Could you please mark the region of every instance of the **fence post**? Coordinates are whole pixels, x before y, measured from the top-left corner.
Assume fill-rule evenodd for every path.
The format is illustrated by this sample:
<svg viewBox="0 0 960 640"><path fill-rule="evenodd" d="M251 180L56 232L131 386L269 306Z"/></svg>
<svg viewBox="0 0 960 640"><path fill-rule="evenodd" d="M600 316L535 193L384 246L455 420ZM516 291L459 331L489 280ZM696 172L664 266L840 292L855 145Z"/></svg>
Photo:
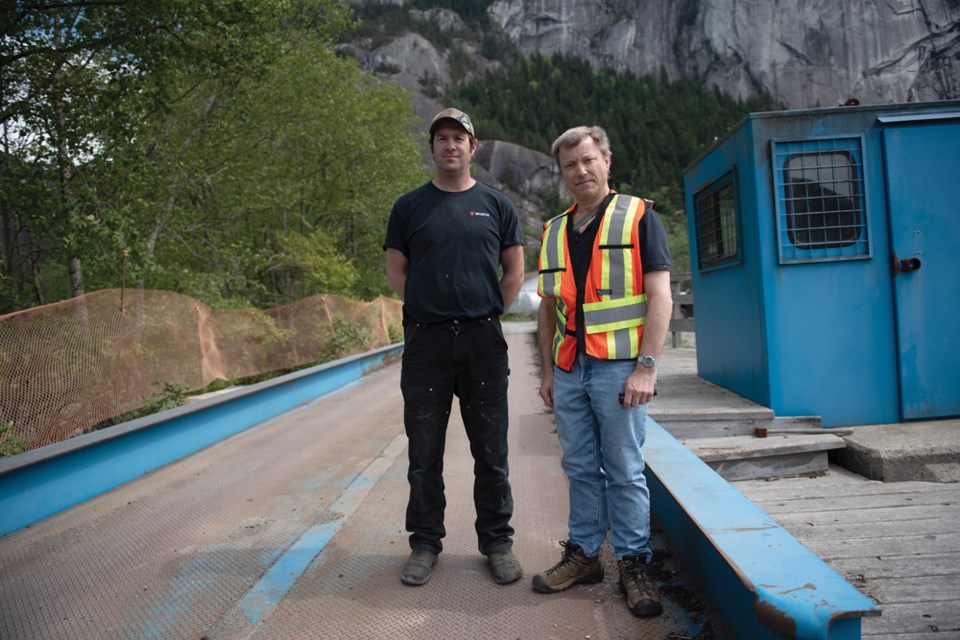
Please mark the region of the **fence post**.
<svg viewBox="0 0 960 640"><path fill-rule="evenodd" d="M694 309L693 300L692 283L689 273L671 273L671 287L673 306L670 323L671 345L674 349L680 346L682 332L694 333L695 329L693 309Z"/></svg>

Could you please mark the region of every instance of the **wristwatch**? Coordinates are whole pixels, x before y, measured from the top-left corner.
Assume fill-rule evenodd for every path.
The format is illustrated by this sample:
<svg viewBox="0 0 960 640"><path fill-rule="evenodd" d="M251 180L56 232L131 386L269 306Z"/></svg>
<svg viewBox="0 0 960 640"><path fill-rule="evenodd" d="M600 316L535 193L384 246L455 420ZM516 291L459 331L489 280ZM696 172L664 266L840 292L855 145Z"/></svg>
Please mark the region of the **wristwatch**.
<svg viewBox="0 0 960 640"><path fill-rule="evenodd" d="M656 359L651 356L647 355L641 355L638 359L639 363L648 368L654 368L657 363Z"/></svg>

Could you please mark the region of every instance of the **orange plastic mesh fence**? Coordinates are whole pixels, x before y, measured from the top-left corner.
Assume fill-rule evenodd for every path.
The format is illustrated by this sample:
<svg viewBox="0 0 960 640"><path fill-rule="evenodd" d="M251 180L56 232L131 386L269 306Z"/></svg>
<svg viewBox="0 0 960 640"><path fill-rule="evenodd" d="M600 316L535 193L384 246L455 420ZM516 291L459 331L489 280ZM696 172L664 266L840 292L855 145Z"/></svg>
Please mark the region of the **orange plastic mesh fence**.
<svg viewBox="0 0 960 640"><path fill-rule="evenodd" d="M217 379L231 380L304 366L391 344L390 331L401 331L401 302L383 297L366 303L323 294L272 309L215 309L186 296L167 291L110 289L0 317L0 425L9 427L0 431L0 445L20 439L26 451L82 433L101 423L142 407L169 382L190 390L200 390Z"/></svg>

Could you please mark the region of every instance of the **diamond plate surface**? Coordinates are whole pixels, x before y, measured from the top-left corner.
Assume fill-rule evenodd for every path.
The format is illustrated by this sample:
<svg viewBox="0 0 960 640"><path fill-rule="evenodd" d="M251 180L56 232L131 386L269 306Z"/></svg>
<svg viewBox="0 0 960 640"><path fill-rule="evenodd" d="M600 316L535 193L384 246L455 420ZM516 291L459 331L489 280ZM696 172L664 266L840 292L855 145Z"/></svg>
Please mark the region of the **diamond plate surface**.
<svg viewBox="0 0 960 640"><path fill-rule="evenodd" d="M394 417L399 409L398 370L387 369L356 386L290 412L0 540L0 638L76 639L81 638L199 638L257 582L261 574L313 524L338 517L328 510L352 479L403 429Z"/></svg>
<svg viewBox="0 0 960 640"><path fill-rule="evenodd" d="M0 539L0 639L148 638L221 639L257 638L390 639L470 638L719 639L690 589L672 573L670 554L656 534L657 576L663 579L665 614L643 621L630 615L618 590L612 553L606 548L608 578L601 584L575 587L561 594L541 595L530 589L530 578L558 561L566 528L567 491L552 421L539 399L532 335L511 334L511 478L515 501L515 549L526 575L513 585L494 584L477 549L472 498L472 461L458 410L451 415L446 462L447 504L445 549L429 583L419 588L403 586L398 578L409 551L403 525L407 492L405 448L390 447L403 432L398 364L351 387L295 410L40 523ZM253 619L242 603L298 541L323 522L339 527L322 549L261 618Z"/></svg>
<svg viewBox="0 0 960 640"><path fill-rule="evenodd" d="M616 586L617 573L611 550L606 548L607 579L600 585L578 586L559 594L545 595L534 592L529 584L534 574L553 565L562 554L558 541L566 536L567 482L560 466L560 449L551 419L537 393L538 381L531 357L520 363L517 353L533 347L523 341L530 336L514 336L511 342L511 480L515 502L515 552L525 568L525 577L511 585L496 585L489 575L473 529L472 460L460 413L453 410L448 431L445 465L448 503L446 512L447 538L430 582L420 587L403 586L398 578L409 551L403 524L407 492L405 456L398 459L361 506L300 579L271 617L249 637L261 640L304 638L351 640L360 638L459 639L551 639L690 638L698 631L679 603L665 599L665 615L641 621L630 614Z"/></svg>

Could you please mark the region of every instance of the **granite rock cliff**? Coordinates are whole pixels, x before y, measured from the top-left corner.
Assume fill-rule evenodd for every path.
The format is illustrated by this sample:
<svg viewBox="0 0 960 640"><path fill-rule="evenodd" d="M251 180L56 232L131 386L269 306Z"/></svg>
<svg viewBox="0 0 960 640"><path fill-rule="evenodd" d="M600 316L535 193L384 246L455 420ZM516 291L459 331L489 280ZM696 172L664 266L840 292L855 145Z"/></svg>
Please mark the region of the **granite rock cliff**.
<svg viewBox="0 0 960 640"><path fill-rule="evenodd" d="M496 0L487 8L491 20L523 54L576 54L594 65L638 74L699 79L735 97L746 98L765 92L786 109L837 105L853 97L865 104L960 98L960 0L801 0L796 2L736 0ZM477 38L458 15L446 8L410 12L419 23L431 23L455 37L456 45L440 52L426 38L406 33L370 52L361 42L346 46L369 67L390 76L409 89L437 94L461 78L450 73L451 57L467 55L474 67L470 73L480 73L500 63L484 58Z"/></svg>
<svg viewBox="0 0 960 640"><path fill-rule="evenodd" d="M854 97L862 103L921 101L960 97L960 3L956 0L804 0L797 2L742 0L685 0L667 3L660 0L498 0L491 5L488 13L523 53L577 53L594 64L643 75L665 73L671 78L699 78L735 97L746 98L765 92L786 108L832 106Z"/></svg>
<svg viewBox="0 0 960 640"><path fill-rule="evenodd" d="M768 93L781 108L792 109L838 105L852 99L868 104L960 98L960 0L668 0L494 0L487 10L492 22L522 54L576 54L598 68L606 67L638 74L698 79L740 99ZM357 58L363 66L409 90L417 114L425 123L443 106L436 100L453 84L501 66L502 62L483 55L482 36L451 10L409 10L414 21L445 33L454 44L441 50L420 33L404 33L379 44L361 40L340 45L341 50ZM562 189L551 156L499 141L483 142L477 156L478 177L507 191L532 225L542 213L538 195L546 189ZM371 0L403 7L405 0ZM513 184L516 176L531 176L521 184Z"/></svg>

